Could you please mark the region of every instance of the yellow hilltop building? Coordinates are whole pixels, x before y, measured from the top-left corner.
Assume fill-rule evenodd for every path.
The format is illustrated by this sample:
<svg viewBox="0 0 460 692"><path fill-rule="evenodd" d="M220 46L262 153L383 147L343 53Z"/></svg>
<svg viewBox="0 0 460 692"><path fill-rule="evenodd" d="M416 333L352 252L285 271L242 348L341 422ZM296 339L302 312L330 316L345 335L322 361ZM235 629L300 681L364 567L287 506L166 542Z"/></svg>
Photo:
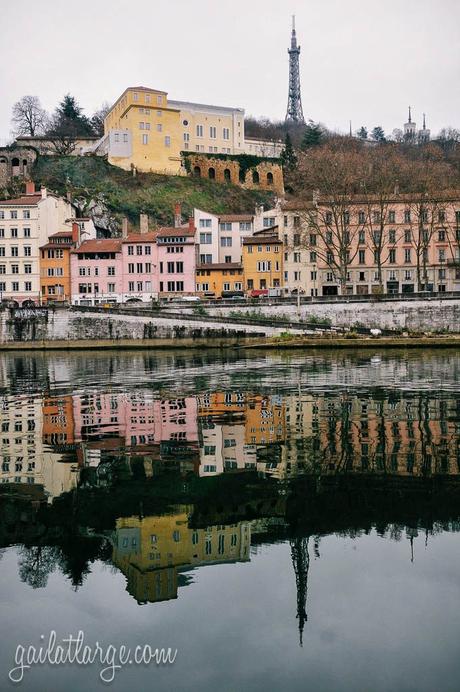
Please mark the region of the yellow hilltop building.
<svg viewBox="0 0 460 692"><path fill-rule="evenodd" d="M95 148L96 153L106 153L110 163L128 170L150 171L168 174L185 174L181 161L180 151L187 151L205 154L235 154L250 153L257 156L279 157L283 146L282 142L268 142L263 140L245 139L244 130L244 109L224 107L169 100L167 92L140 86L127 88L112 106L104 121L104 137Z"/></svg>

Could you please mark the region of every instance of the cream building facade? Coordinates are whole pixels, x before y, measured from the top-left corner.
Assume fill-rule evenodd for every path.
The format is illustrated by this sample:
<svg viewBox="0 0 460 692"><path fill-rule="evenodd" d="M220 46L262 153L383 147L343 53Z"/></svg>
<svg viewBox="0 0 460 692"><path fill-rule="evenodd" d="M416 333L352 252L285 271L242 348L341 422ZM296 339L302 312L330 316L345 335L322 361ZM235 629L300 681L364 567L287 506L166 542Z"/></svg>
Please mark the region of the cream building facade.
<svg viewBox="0 0 460 692"><path fill-rule="evenodd" d="M75 215L75 210L67 200L50 193L44 188L36 193L34 183L28 182L26 186L26 193L19 198L0 201L0 295L2 300L13 300L19 305L27 304L31 301L36 304L40 302L40 247L46 243L49 236L67 228Z"/></svg>

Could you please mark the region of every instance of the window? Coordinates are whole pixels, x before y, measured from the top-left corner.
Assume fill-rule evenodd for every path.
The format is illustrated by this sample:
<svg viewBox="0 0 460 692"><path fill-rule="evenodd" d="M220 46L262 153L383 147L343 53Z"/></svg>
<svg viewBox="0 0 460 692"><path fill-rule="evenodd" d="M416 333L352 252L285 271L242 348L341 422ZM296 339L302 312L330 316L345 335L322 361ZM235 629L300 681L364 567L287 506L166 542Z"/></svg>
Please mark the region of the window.
<svg viewBox="0 0 460 692"><path fill-rule="evenodd" d="M221 237L221 247L231 247L232 245L232 238L230 237Z"/></svg>
<svg viewBox="0 0 460 692"><path fill-rule="evenodd" d="M445 230L439 230L438 233L438 240L441 241L445 241Z"/></svg>
<svg viewBox="0 0 460 692"><path fill-rule="evenodd" d="M203 137L203 125L197 125L196 128L196 136L199 137Z"/></svg>
<svg viewBox="0 0 460 692"><path fill-rule="evenodd" d="M412 278L412 272L409 270L405 270L404 277L405 280L411 280Z"/></svg>
<svg viewBox="0 0 460 692"><path fill-rule="evenodd" d="M14 292L18 292L19 290L19 282L14 281L13 283L12 281L12 291Z"/></svg>
<svg viewBox="0 0 460 692"><path fill-rule="evenodd" d="M128 273L133 274L134 274L134 263L129 263L128 266Z"/></svg>
<svg viewBox="0 0 460 692"><path fill-rule="evenodd" d="M276 221L275 217L265 217L263 220L263 227L268 228L275 226L275 221Z"/></svg>
<svg viewBox="0 0 460 692"><path fill-rule="evenodd" d="M18 218L17 213L17 211L16 210L12 210L10 214L10 218L12 219L16 219Z"/></svg>
<svg viewBox="0 0 460 692"><path fill-rule="evenodd" d="M410 229L406 229L404 232L404 242L407 243L411 242L411 233Z"/></svg>
<svg viewBox="0 0 460 692"><path fill-rule="evenodd" d="M407 263L411 262L411 250L410 248L406 248L405 251L405 257L404 261Z"/></svg>
<svg viewBox="0 0 460 692"><path fill-rule="evenodd" d="M396 221L396 214L394 210L390 210L389 213L389 223L395 223Z"/></svg>
<svg viewBox="0 0 460 692"><path fill-rule="evenodd" d="M374 211L373 214L373 222L376 223L380 223L381 219L381 215L379 211Z"/></svg>
<svg viewBox="0 0 460 692"><path fill-rule="evenodd" d="M12 264L11 266L12 274L18 274L19 272L19 265L17 264Z"/></svg>
<svg viewBox="0 0 460 692"><path fill-rule="evenodd" d="M115 276L115 267L113 266L109 266L108 269L108 276Z"/></svg>
<svg viewBox="0 0 460 692"><path fill-rule="evenodd" d="M226 291L230 291L230 283L223 283L223 290Z"/></svg>
<svg viewBox="0 0 460 692"><path fill-rule="evenodd" d="M24 210L23 213L23 218L26 219L30 219L30 210Z"/></svg>
<svg viewBox="0 0 460 692"><path fill-rule="evenodd" d="M231 222L221 222L219 225L219 229L222 230L226 231L230 231L232 230L232 226Z"/></svg>
<svg viewBox="0 0 460 692"><path fill-rule="evenodd" d="M132 245L128 245L128 255L133 255L134 253L134 246Z"/></svg>
<svg viewBox="0 0 460 692"><path fill-rule="evenodd" d="M200 244L212 244L212 233L200 233Z"/></svg>
<svg viewBox="0 0 460 692"><path fill-rule="evenodd" d="M171 145L171 137L169 136L165 136L164 141L165 147L170 147Z"/></svg>
<svg viewBox="0 0 460 692"><path fill-rule="evenodd" d="M240 222L239 225L239 230L242 231L250 231L252 226L251 222Z"/></svg>
<svg viewBox="0 0 460 692"><path fill-rule="evenodd" d="M201 219L200 218L199 223L200 228L210 228L212 224L212 220L210 219Z"/></svg>
<svg viewBox="0 0 460 692"><path fill-rule="evenodd" d="M395 243L396 241L396 231L392 229L392 230L389 231L389 242L391 243Z"/></svg>
<svg viewBox="0 0 460 692"><path fill-rule="evenodd" d="M317 261L317 253L315 252L310 252L310 262L312 262L313 263Z"/></svg>
<svg viewBox="0 0 460 692"><path fill-rule="evenodd" d="M0 274L6 274L6 265L2 264L0 264Z"/></svg>
<svg viewBox="0 0 460 692"><path fill-rule="evenodd" d="M343 214L343 216L344 224L348 225L350 221L350 215L348 211L345 211Z"/></svg>
<svg viewBox="0 0 460 692"><path fill-rule="evenodd" d="M438 252L438 258L439 262L444 262L446 258L446 256L445 249L439 249Z"/></svg>
<svg viewBox="0 0 460 692"><path fill-rule="evenodd" d="M143 130L145 126L144 122L139 122L139 129L142 129Z"/></svg>
<svg viewBox="0 0 460 692"><path fill-rule="evenodd" d="M365 212L363 211L359 211L358 214L358 221L360 224L364 224L365 222Z"/></svg>
<svg viewBox="0 0 460 692"><path fill-rule="evenodd" d="M29 246L25 246L24 249L24 256L26 257L30 257L31 255L31 247Z"/></svg>
<svg viewBox="0 0 460 692"><path fill-rule="evenodd" d="M258 261L257 264L257 271L260 272L267 272L271 270L271 261Z"/></svg>
<svg viewBox="0 0 460 692"><path fill-rule="evenodd" d="M391 264L395 264L396 262L396 250L394 249L390 249L389 252L389 263Z"/></svg>
<svg viewBox="0 0 460 692"><path fill-rule="evenodd" d="M364 264L365 262L365 250L359 250L358 255L358 260L359 264Z"/></svg>
<svg viewBox="0 0 460 692"><path fill-rule="evenodd" d="M29 228L24 228L24 238L30 238L31 234L31 229Z"/></svg>
<svg viewBox="0 0 460 692"><path fill-rule="evenodd" d="M410 210L405 210L404 213L404 222L406 223L410 223L411 221L411 214Z"/></svg>
<svg viewBox="0 0 460 692"><path fill-rule="evenodd" d="M143 134L142 137L142 144L147 146L149 137L147 134Z"/></svg>
<svg viewBox="0 0 460 692"><path fill-rule="evenodd" d="M139 256L143 255L142 254L142 250L143 246L139 244L137 245L136 246L136 254Z"/></svg>
<svg viewBox="0 0 460 692"><path fill-rule="evenodd" d="M32 291L32 282L28 281L26 281L24 285L26 293Z"/></svg>
<svg viewBox="0 0 460 692"><path fill-rule="evenodd" d="M317 238L316 234L310 234L310 245L312 246L316 246L317 244Z"/></svg>
<svg viewBox="0 0 460 692"><path fill-rule="evenodd" d="M18 229L16 228L12 228L11 231L11 237L13 238L17 238L18 236Z"/></svg>
<svg viewBox="0 0 460 692"><path fill-rule="evenodd" d="M225 140L229 140L230 138L230 132L229 128L223 128L223 139Z"/></svg>
<svg viewBox="0 0 460 692"><path fill-rule="evenodd" d="M200 264L212 264L212 255L210 254L200 254Z"/></svg>
<svg viewBox="0 0 460 692"><path fill-rule="evenodd" d="M438 221L441 222L445 222L446 218L445 210L439 210L438 213Z"/></svg>
<svg viewBox="0 0 460 692"><path fill-rule="evenodd" d="M216 131L216 127L214 126L210 126L210 138L214 138L215 139L217 135Z"/></svg>

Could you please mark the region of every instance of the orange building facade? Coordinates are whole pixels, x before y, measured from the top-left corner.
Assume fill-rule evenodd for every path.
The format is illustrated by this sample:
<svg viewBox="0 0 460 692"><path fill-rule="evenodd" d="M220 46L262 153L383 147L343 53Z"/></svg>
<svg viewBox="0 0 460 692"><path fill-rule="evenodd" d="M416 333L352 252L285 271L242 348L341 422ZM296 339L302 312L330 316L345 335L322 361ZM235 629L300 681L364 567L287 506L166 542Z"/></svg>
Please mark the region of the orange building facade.
<svg viewBox="0 0 460 692"><path fill-rule="evenodd" d="M47 243L40 247L40 283L41 301L44 305L50 302L71 302L71 296L70 251L77 245L79 232L78 224L74 223L72 226L72 231L62 231L50 236Z"/></svg>

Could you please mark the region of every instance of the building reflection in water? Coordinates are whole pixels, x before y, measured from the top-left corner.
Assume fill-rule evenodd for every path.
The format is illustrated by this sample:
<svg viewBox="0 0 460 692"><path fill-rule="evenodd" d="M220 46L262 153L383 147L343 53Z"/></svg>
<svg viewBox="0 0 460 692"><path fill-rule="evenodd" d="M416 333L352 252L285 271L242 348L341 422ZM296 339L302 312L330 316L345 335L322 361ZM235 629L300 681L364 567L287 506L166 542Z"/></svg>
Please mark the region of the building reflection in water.
<svg viewBox="0 0 460 692"><path fill-rule="evenodd" d="M86 481L108 482L113 464L124 464L128 475L141 465L146 478L167 470L204 477L244 470L252 470L281 480L298 475L313 473L324 475L346 472L428 476L434 474L457 474L460 468L459 399L434 392L368 392L359 393L329 392L276 395L246 394L242 392L215 392L179 398L163 399L148 390L128 391L96 391L58 396L32 395L2 396L1 401L1 483L40 487L49 499L75 487L82 470L86 469Z"/></svg>
<svg viewBox="0 0 460 692"><path fill-rule="evenodd" d="M250 522L242 522L226 525L216 525L203 528L191 528L189 522L194 507L178 506L170 513L158 516L118 518L116 528L110 538L113 548L112 563L123 572L127 579L127 590L140 603L168 600L177 597L178 586L186 584L188 580L186 573L195 568L205 565L249 560L250 538Z"/></svg>

